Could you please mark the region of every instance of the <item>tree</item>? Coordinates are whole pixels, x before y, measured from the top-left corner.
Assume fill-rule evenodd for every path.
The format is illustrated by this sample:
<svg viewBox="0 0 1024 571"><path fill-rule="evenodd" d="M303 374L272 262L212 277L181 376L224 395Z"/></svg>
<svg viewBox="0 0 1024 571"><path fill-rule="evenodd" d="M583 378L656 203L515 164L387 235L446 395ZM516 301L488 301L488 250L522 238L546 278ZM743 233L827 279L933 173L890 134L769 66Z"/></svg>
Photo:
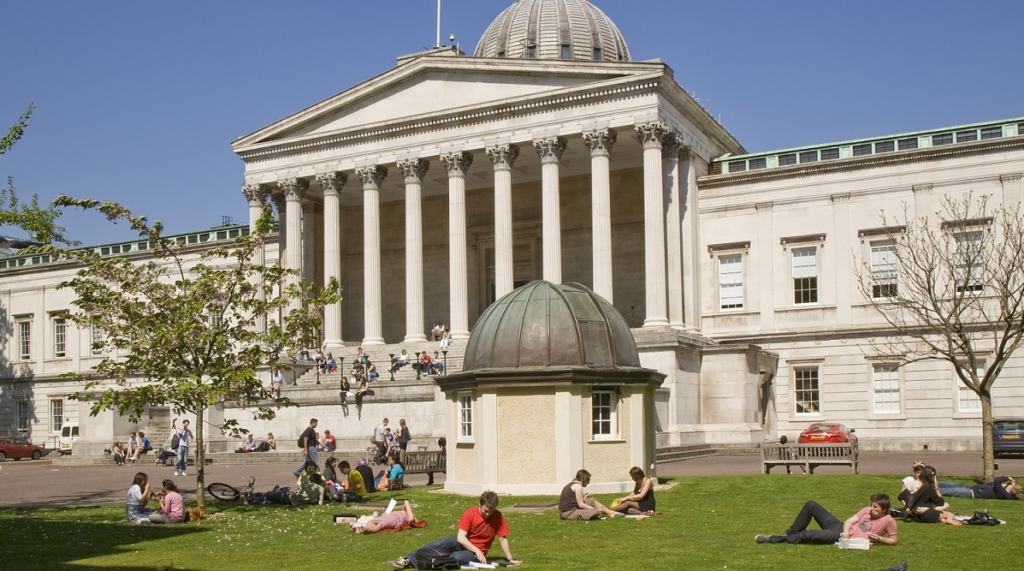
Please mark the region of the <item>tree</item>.
<svg viewBox="0 0 1024 571"><path fill-rule="evenodd" d="M77 242L69 240L65 235L66 229L55 223L62 213L54 204L44 209L38 205L38 195L33 195L28 204L22 203L17 198L12 177L8 177L6 187L0 187L0 226L12 226L20 228L28 232L32 240L45 244L55 244L77 245ZM29 104L20 118L9 130L8 134L0 140L0 155L4 154L20 140L29 124L35 108L33 104Z"/></svg>
<svg viewBox="0 0 1024 571"><path fill-rule="evenodd" d="M912 217L906 204L897 220L882 218L889 248L882 248L873 259L862 264L859 273L859 288L873 308L883 316L893 330L874 343L873 349L898 361L901 365L935 358L950 363L961 383L975 393L981 402L984 471L987 482L994 477L992 390L1004 367L1024 340L1024 223L1019 204L991 208L987 194L976 198L970 192L962 197L943 196L937 215Z"/></svg>
<svg viewBox="0 0 1024 571"><path fill-rule="evenodd" d="M317 294L291 270L252 262L273 223L268 209L256 225L256 231L233 241L230 246L214 247L190 255L181 244L164 237L161 222L150 223L116 203L59 196L55 204L98 211L112 221L126 220L142 239L149 240L151 257L143 262L123 256L100 256L91 250L51 249L81 263L84 269L58 287L72 289L77 298L63 316L79 326L99 329L106 337L96 346L111 355L96 366L89 378L77 373L65 375L86 384L73 398L89 402L92 416L104 410L115 410L136 423L148 406L171 406L177 411L196 416L197 482L199 505L204 505L204 423L236 436L243 431L234 420L216 424L206 419L207 408L231 400L251 409L255 419L273 419L276 408L292 404L285 398L276 398L257 376L258 369L285 366L281 357L293 355L313 341L310 333L319 327L323 307L338 300L338 287L335 279ZM278 311L301 305L283 319L277 320Z"/></svg>

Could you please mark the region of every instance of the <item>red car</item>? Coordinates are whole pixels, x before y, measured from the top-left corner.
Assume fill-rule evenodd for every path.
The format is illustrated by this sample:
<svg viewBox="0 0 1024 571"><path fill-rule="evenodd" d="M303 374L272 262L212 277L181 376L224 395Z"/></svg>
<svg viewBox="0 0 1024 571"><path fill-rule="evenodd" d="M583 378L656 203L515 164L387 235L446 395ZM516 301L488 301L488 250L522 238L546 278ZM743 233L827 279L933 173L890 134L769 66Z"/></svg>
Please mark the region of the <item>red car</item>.
<svg viewBox="0 0 1024 571"><path fill-rule="evenodd" d="M44 452L43 448L30 443L27 439L16 437L0 437L0 463L10 457L16 460L24 458L30 458L34 460L38 460L43 456Z"/></svg>
<svg viewBox="0 0 1024 571"><path fill-rule="evenodd" d="M798 442L813 444L818 443L822 444L829 443L843 443L850 442L857 446L857 437L854 433L854 429L847 428L845 425L837 423L815 423L811 425L799 435Z"/></svg>

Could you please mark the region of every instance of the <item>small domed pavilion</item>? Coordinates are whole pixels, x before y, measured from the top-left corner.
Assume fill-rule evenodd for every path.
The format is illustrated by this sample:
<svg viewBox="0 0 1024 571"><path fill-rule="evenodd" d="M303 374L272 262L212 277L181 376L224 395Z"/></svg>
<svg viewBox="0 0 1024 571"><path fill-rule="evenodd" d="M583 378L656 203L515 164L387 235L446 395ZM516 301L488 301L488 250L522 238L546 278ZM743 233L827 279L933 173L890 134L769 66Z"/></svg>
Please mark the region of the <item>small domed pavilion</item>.
<svg viewBox="0 0 1024 571"><path fill-rule="evenodd" d="M466 348L463 372L436 378L449 406L448 470L445 490L474 495L486 489L515 494L557 494L581 467L592 472L591 492L619 492L633 485L627 474L632 465L651 469L655 453L654 392L666 375L641 366L636 346L625 320L608 302L582 285L535 281L515 290L490 306L478 320Z"/></svg>

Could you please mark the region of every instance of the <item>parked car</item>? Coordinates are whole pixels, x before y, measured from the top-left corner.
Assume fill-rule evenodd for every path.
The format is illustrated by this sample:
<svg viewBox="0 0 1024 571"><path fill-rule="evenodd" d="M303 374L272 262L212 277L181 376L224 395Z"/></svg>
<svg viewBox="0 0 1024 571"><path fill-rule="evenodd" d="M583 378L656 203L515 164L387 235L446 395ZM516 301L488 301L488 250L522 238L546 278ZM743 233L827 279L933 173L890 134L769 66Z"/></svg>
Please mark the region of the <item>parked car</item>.
<svg viewBox="0 0 1024 571"><path fill-rule="evenodd" d="M65 455L72 454L75 441L79 438L79 426L76 424L65 424L62 428L61 434L59 440L58 450L61 455Z"/></svg>
<svg viewBox="0 0 1024 571"><path fill-rule="evenodd" d="M858 439L854 429L849 428L842 424L838 423L813 423L807 429L800 433L798 443L810 444L852 443L855 450L859 449Z"/></svg>
<svg viewBox="0 0 1024 571"><path fill-rule="evenodd" d="M1024 419L1018 418L1003 418L994 420L992 436L993 436L993 449L994 455L1007 454L1017 454L1024 453Z"/></svg>
<svg viewBox="0 0 1024 571"><path fill-rule="evenodd" d="M27 439L19 437L0 437L0 461L4 461L8 458L19 460L23 458L30 458L34 460L38 460L43 456L44 452L43 448L30 443Z"/></svg>

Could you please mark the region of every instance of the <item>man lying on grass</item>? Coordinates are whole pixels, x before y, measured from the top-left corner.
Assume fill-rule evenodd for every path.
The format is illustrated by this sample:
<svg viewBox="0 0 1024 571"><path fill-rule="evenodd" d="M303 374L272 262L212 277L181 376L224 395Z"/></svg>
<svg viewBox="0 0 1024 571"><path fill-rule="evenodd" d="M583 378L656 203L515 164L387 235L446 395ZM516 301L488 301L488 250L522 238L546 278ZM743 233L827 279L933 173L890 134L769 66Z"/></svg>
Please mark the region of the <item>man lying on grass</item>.
<svg viewBox="0 0 1024 571"><path fill-rule="evenodd" d="M833 544L841 538L858 538L867 539L872 543L880 543L890 545L897 545L897 527L895 521L888 513L890 506L890 498L885 494L880 493L870 496L871 505L862 509L844 522L840 522L836 517L815 502L810 501L805 504L791 526L786 531L784 535L757 535L754 540L758 543L778 543L787 542L793 544L805 543L818 544ZM813 518L822 529L814 530L806 529Z"/></svg>

